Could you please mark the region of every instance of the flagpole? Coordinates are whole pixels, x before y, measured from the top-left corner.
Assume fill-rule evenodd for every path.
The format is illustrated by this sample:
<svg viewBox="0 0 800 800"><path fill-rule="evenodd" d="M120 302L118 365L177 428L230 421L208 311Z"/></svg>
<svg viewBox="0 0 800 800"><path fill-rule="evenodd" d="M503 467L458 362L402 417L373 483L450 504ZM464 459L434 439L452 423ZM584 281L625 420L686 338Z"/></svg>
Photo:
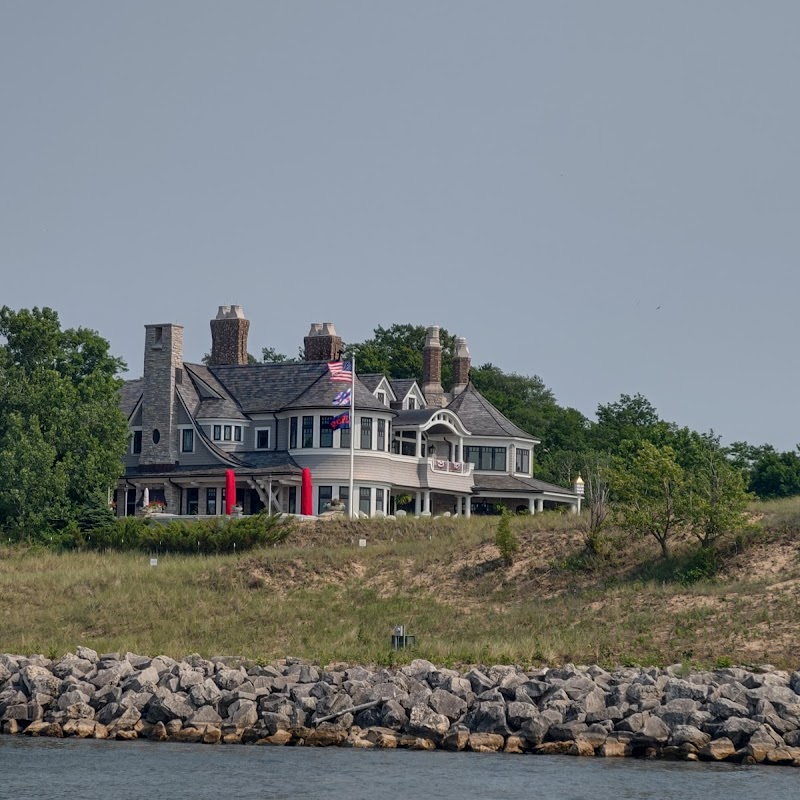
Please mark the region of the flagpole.
<svg viewBox="0 0 800 800"><path fill-rule="evenodd" d="M350 519L354 518L355 501L354 492L354 452L355 430L355 417L354 413L355 407L355 383L356 369L355 356L351 356L351 385L350 408L350 454L349 487Z"/></svg>

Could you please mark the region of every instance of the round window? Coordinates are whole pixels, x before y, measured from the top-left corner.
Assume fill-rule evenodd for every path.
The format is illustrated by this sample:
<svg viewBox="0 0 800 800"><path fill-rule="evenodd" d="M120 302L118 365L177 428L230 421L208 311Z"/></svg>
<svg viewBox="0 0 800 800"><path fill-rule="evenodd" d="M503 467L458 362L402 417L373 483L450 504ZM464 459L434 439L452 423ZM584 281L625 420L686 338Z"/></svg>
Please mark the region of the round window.
<svg viewBox="0 0 800 800"><path fill-rule="evenodd" d="M152 439L154 444L158 444L160 440L160 432L158 429L154 429L152 435Z"/></svg>

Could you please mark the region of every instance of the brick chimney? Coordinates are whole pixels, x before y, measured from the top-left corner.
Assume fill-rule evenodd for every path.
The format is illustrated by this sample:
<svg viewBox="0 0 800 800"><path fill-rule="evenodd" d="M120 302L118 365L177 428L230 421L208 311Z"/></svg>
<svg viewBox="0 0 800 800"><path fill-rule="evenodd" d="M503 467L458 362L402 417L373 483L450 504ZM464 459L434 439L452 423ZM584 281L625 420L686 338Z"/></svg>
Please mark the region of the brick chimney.
<svg viewBox="0 0 800 800"><path fill-rule="evenodd" d="M462 337L457 337L455 341L455 347L452 362L452 370L453 380L452 395L454 397L463 392L466 387L469 380L469 376L471 360L466 338Z"/></svg>
<svg viewBox="0 0 800 800"><path fill-rule="evenodd" d="M304 339L304 361L337 361L341 359L343 351L342 339L337 334L333 323L312 323L308 334Z"/></svg>
<svg viewBox="0 0 800 800"><path fill-rule="evenodd" d="M139 463L150 465L174 465L178 458L177 410L175 397L177 381L182 380L182 350L183 326L174 324L145 325L146 333L144 360L144 378L142 408L142 447Z"/></svg>
<svg viewBox="0 0 800 800"><path fill-rule="evenodd" d="M212 338L212 347L209 366L233 365L244 365L248 363L247 339L250 323L244 316L242 307L238 305L219 306L217 317L210 322Z"/></svg>
<svg viewBox="0 0 800 800"><path fill-rule="evenodd" d="M423 354L423 381L422 390L428 405L433 406L443 406L445 398L441 381L442 348L439 337L439 326L430 326L427 330Z"/></svg>

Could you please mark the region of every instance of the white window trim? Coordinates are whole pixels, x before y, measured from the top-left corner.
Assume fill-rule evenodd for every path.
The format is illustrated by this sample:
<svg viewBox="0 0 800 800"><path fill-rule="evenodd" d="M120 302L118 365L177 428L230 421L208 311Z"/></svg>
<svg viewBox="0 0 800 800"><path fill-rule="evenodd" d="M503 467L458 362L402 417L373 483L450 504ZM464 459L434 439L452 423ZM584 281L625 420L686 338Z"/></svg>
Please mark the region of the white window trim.
<svg viewBox="0 0 800 800"><path fill-rule="evenodd" d="M179 453L184 454L190 454L195 453L197 436L194 432L194 425L178 425L179 445ZM185 430L193 430L192 443L192 450L183 450L183 438Z"/></svg>
<svg viewBox="0 0 800 800"><path fill-rule="evenodd" d="M129 438L128 454L137 456L141 455L141 452L137 453L134 453L134 432L142 432L143 429L141 425L137 426L130 426L129 430L131 434Z"/></svg>
<svg viewBox="0 0 800 800"><path fill-rule="evenodd" d="M254 445L256 450L270 450L272 442L271 441L271 426L266 427L259 427L255 428L255 434ZM259 434L262 430L267 432L267 447L260 447L258 444Z"/></svg>

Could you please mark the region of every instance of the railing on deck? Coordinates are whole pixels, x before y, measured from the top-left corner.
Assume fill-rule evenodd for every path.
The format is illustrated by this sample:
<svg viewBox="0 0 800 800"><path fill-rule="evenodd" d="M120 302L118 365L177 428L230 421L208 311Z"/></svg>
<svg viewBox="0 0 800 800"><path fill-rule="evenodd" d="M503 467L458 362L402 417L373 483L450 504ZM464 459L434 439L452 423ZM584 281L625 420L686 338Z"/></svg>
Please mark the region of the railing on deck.
<svg viewBox="0 0 800 800"><path fill-rule="evenodd" d="M469 462L453 462L446 459L431 458L429 461L430 467L433 472L466 475L470 474L474 465Z"/></svg>

